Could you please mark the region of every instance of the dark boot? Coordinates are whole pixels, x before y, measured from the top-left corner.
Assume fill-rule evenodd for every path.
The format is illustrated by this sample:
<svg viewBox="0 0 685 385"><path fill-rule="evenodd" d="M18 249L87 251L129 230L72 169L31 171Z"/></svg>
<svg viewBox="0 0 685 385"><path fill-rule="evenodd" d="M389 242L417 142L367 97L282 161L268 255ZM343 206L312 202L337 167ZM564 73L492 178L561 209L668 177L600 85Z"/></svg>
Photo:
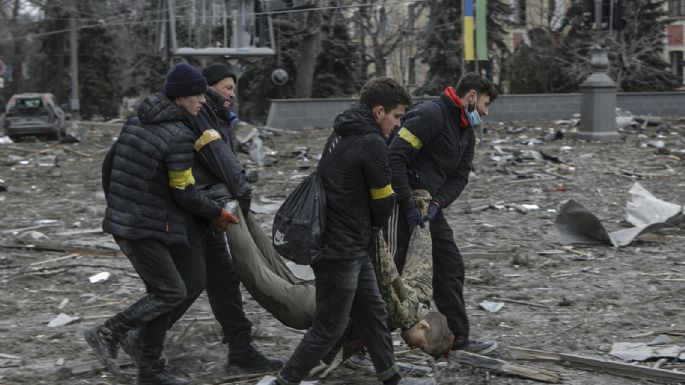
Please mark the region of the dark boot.
<svg viewBox="0 0 685 385"><path fill-rule="evenodd" d="M162 348L155 346L148 346L142 341L136 345L139 347L137 356L139 365L138 370L138 378L137 385L190 385L190 380L173 376L160 363ZM133 339L136 340L134 335Z"/></svg>
<svg viewBox="0 0 685 385"><path fill-rule="evenodd" d="M171 374L164 368L158 365L154 368L146 367L141 368L138 375L137 385L189 385L191 382L187 379L176 377Z"/></svg>
<svg viewBox="0 0 685 385"><path fill-rule="evenodd" d="M258 351L252 343L252 338L248 332L237 334L229 343L228 363L225 370L231 374L256 373L274 371L280 369L283 365L282 361L275 359L268 358Z"/></svg>
<svg viewBox="0 0 685 385"><path fill-rule="evenodd" d="M121 347L124 352L129 356L132 362L136 368L140 368L140 351L137 345L139 333L137 329L129 332L125 335L121 342Z"/></svg>
<svg viewBox="0 0 685 385"><path fill-rule="evenodd" d="M93 349L96 356L105 367L112 373L116 375L121 375L122 373L118 365L115 360L117 354L119 343L119 338L108 328L104 326L100 326L94 328L88 329L83 332L84 337L89 346Z"/></svg>

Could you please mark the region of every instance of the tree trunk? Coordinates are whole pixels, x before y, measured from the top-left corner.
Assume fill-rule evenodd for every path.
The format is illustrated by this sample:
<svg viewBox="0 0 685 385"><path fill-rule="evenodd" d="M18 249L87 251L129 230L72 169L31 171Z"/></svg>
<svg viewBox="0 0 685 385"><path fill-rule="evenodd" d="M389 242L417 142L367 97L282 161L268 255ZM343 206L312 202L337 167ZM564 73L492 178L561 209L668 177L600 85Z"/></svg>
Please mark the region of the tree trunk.
<svg viewBox="0 0 685 385"><path fill-rule="evenodd" d="M320 52L321 34L321 16L318 12L312 11L308 11L306 17L307 32L302 41L301 48L300 63L298 69L295 87L295 98L310 98L312 93L312 89L317 57Z"/></svg>

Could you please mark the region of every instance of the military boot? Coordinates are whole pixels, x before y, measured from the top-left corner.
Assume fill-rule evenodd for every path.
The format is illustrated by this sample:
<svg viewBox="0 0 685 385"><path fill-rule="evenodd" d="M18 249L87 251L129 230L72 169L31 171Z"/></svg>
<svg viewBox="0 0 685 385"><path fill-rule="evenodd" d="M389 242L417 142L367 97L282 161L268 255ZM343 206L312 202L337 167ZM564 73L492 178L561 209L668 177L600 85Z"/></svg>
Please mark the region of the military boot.
<svg viewBox="0 0 685 385"><path fill-rule="evenodd" d="M174 376L171 374L164 368L158 365L153 368L144 366L140 368L136 385L190 385L190 380Z"/></svg>
<svg viewBox="0 0 685 385"><path fill-rule="evenodd" d="M154 346L149 346L142 341L137 344L138 358L138 376L137 385L190 385L190 380L177 377L168 372L165 367L160 364L160 360L162 347Z"/></svg>
<svg viewBox="0 0 685 385"><path fill-rule="evenodd" d="M256 373L274 371L280 369L283 365L282 361L264 356L252 343L252 339L250 334L246 332L236 335L229 343L228 364L227 362L226 369L229 374L237 374Z"/></svg>
<svg viewBox="0 0 685 385"><path fill-rule="evenodd" d="M119 344L119 339L115 333L112 330L105 326L100 326L94 328L88 329L83 332L84 338L88 344L93 349L96 356L103 365L112 373L116 375L121 375L122 373L115 359L116 358Z"/></svg>

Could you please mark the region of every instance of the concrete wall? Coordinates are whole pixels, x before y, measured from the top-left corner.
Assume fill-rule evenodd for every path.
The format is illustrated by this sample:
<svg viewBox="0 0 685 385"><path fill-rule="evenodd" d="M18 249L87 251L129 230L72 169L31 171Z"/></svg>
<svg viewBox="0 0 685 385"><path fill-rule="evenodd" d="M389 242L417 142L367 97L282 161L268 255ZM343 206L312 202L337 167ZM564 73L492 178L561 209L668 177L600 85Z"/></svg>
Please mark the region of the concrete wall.
<svg viewBox="0 0 685 385"><path fill-rule="evenodd" d="M567 119L580 112L580 94L532 94L528 95L501 95L491 107L487 121L535 120L542 119ZM340 98L332 99L272 99L267 121L267 126L276 128L293 129L304 127L331 127L335 117L349 106L356 99ZM658 93L618 93L617 98L618 107L630 111L635 114L644 115L680 117L685 117L685 92L662 92ZM433 98L414 98L415 101L428 100Z"/></svg>

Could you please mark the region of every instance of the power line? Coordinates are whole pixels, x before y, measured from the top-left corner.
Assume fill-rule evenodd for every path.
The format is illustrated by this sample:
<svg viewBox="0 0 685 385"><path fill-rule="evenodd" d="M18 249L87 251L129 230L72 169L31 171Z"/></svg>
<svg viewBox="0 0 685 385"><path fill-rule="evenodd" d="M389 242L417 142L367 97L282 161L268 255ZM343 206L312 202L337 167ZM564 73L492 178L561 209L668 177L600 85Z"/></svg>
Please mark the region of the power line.
<svg viewBox="0 0 685 385"><path fill-rule="evenodd" d="M79 26L75 28L68 28L40 33L28 34L23 36L1 39L0 42L7 42L25 39L29 37L33 38L37 38L69 32L74 29L78 30L102 27L131 25L146 24L151 22L150 20L138 21L107 22L102 19L97 23ZM363 3L351 5L344 5L319 7L268 12L254 12L241 14L241 16L256 16L301 13L312 11L319 11L343 9L378 6L379 4L371 2L372 3ZM429 2L429 0L396 0L394 1L387 1L383 4L402 4L424 2ZM196 16L195 19L203 20L212 18L212 16ZM158 19L154 22L166 22L171 21L167 18L163 19ZM192 20L192 17L184 17L182 18L177 18L174 20ZM161 11L154 11L157 13L166 13L168 8ZM173 9L179 9L179 7L189 7L187 6L178 6Z"/></svg>

